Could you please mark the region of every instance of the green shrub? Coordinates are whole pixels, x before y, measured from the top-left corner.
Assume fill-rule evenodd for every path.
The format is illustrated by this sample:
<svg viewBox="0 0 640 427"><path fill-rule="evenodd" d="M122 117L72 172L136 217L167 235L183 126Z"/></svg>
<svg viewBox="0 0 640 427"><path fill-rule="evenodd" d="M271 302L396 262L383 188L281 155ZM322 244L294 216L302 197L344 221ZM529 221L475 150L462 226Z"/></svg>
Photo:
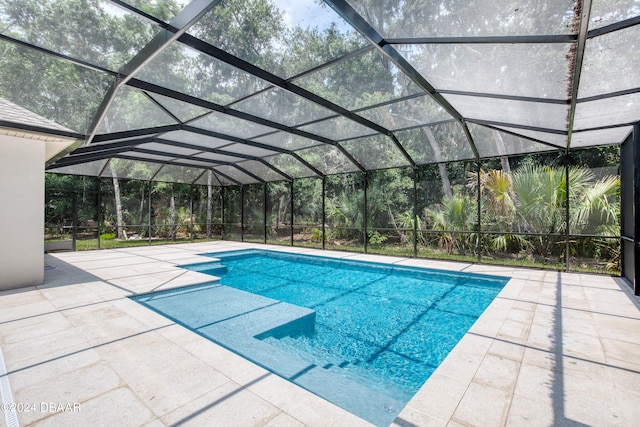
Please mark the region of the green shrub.
<svg viewBox="0 0 640 427"><path fill-rule="evenodd" d="M377 231L373 230L367 232L368 236L368 243L374 246L379 245L380 245L386 241L387 239L388 238L382 235Z"/></svg>

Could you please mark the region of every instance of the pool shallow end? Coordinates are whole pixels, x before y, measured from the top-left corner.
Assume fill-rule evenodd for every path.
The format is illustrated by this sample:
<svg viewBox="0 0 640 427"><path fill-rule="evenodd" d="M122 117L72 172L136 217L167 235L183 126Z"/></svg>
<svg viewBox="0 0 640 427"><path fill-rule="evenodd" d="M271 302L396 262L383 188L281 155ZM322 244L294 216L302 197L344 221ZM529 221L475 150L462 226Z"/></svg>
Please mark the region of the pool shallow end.
<svg viewBox="0 0 640 427"><path fill-rule="evenodd" d="M153 293L130 296L131 299L187 328L192 331L236 353L250 361L332 402L341 401L341 406L358 416L366 416L375 413L383 414L372 421L379 425L387 425L391 423L399 411L407 403L373 390L324 366L315 365L295 355L270 344L264 339L273 338L278 339L288 336L296 336L313 333L316 314L314 310L275 300L226 286L213 283L209 285L191 286ZM175 318L165 311L172 294L187 295L195 291L206 291L211 299L221 302L216 305L218 311L215 322L199 324L197 315L187 321ZM349 396L345 402L344 395Z"/></svg>

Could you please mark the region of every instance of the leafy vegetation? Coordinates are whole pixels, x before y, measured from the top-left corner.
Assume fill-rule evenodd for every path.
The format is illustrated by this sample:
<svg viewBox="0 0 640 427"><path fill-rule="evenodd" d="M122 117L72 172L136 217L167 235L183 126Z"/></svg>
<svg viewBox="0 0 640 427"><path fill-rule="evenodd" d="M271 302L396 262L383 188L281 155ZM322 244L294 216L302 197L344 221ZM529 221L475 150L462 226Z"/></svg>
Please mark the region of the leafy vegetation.
<svg viewBox="0 0 640 427"><path fill-rule="evenodd" d="M322 180L315 178L295 180L291 197L289 183L271 183L267 186L265 218L265 185L224 188L213 188L211 224L207 225L208 193L206 186L188 186L177 184L158 184L133 180L121 181L123 212L127 240L115 238L113 192L110 180L102 180L101 247L148 244L149 192L150 187L152 243L207 239L206 229L216 230L211 237L220 238L224 227L226 239L241 239L240 226L243 222L245 241L263 242L265 230L268 243L289 245L291 238L291 203L293 199L294 245L321 247L324 238L326 248L356 251L363 251L365 235L369 252L411 257L415 237L419 256L471 262L477 261L479 247L482 262L512 265L564 268L567 248L565 234L570 231L569 252L572 269L592 272L619 271L619 220L620 210L619 177L608 165L617 162L612 149L595 149L581 154L580 162L591 166L570 166L568 172L570 190L567 197L565 182L567 175L563 166L554 165L544 156L527 156L510 159L512 167L510 172L492 168L500 164L486 161L478 173L461 164L448 164L452 185L452 197L446 197L442 188L435 184L427 166L418 171L417 190L431 182L430 193L418 193L418 210L414 216L411 170L397 169L367 172L366 233L364 227L364 182L362 174L335 175L326 179L325 223L322 227ZM63 217L62 223L70 225L72 202L64 196L75 192L78 202L78 220L81 230L90 231L90 224L97 224L96 182L87 178L47 175L47 216L49 226ZM93 244L78 244L78 250L98 247L94 236ZM171 197L175 198L173 220L171 220ZM478 197L480 197L480 227L478 227ZM191 197L194 209L190 216ZM224 222L221 215L224 201ZM588 238L580 235L603 237Z"/></svg>

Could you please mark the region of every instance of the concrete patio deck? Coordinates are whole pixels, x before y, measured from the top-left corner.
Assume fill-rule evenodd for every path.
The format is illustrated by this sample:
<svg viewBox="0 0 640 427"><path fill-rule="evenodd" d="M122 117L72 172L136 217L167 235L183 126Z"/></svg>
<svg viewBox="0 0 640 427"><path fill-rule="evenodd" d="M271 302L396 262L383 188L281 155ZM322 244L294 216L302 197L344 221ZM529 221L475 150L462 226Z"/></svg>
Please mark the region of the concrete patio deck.
<svg viewBox="0 0 640 427"><path fill-rule="evenodd" d="M117 425L170 426L178 425L215 426L349 426L370 425L357 417L126 298L130 295L210 281L210 276L179 268L175 265L204 261L200 253L253 247L500 275L512 277L508 284L433 375L399 415L394 424L400 426L640 426L640 301L620 278L412 259L227 242L210 242L46 255L47 269L44 286L0 293L0 348L8 374L0 373L1 391L2 409L17 409L0 415L0 426L12 425L15 416L20 426L113 426Z"/></svg>

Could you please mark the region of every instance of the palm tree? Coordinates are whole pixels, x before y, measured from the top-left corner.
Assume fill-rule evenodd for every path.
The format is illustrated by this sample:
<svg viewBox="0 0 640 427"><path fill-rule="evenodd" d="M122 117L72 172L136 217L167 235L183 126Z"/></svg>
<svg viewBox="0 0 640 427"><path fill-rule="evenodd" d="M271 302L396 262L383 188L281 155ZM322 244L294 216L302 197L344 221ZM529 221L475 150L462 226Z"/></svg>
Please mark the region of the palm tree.
<svg viewBox="0 0 640 427"><path fill-rule="evenodd" d="M348 238L357 237L362 229L364 224L362 196L361 192L354 192L344 191L333 201L327 199L327 208L328 212L327 219L330 220L331 228L331 235L334 237Z"/></svg>
<svg viewBox="0 0 640 427"><path fill-rule="evenodd" d="M574 233L584 232L587 228L591 234L612 235L617 235L619 231L620 201L620 178L617 176L606 176L596 182L586 186L581 193L572 198L572 204L570 214L570 230Z"/></svg>
<svg viewBox="0 0 640 427"><path fill-rule="evenodd" d="M464 231L477 229L477 205L467 194L459 195L454 193L453 197L443 199L441 204L427 210L427 215L432 225L432 230L441 230L444 232L439 234L438 245L448 253L458 252L468 247L473 244L477 234L472 234L459 241L453 231Z"/></svg>
<svg viewBox="0 0 640 427"><path fill-rule="evenodd" d="M414 225L417 233L416 238L419 244L426 245L426 240L423 231L424 224L420 216L416 215L414 224L414 218L413 211L409 210L395 216L391 212L391 208L389 207L390 216L393 220L393 224L403 243L412 244L414 240Z"/></svg>
<svg viewBox="0 0 640 427"><path fill-rule="evenodd" d="M516 170L513 174L513 189L517 196L518 214L523 231L539 233L559 233L564 226L564 220L563 211L566 192L564 170L548 166L524 165Z"/></svg>
<svg viewBox="0 0 640 427"><path fill-rule="evenodd" d="M594 182L594 174L590 169L583 167L570 167L568 171L569 187L569 224L567 224L566 211L567 194L566 189L566 176L564 168L546 166L524 165L513 172L513 188L517 198L517 213L523 231L550 235L566 232L567 228L574 234L582 232L587 227L595 222L598 228L597 233L609 233L614 236L618 232L610 229L612 223L616 228L619 215L619 177L608 176ZM541 254L548 255L551 251L550 243L543 244L543 238L539 236Z"/></svg>
<svg viewBox="0 0 640 427"><path fill-rule="evenodd" d="M512 188L512 182L510 173L500 170L493 169L488 171L480 170L480 193L483 198L483 204L489 213L496 216L508 216L515 210L514 196ZM475 190L477 195L477 188L478 181L476 173L471 172L468 178L468 186L471 190Z"/></svg>

